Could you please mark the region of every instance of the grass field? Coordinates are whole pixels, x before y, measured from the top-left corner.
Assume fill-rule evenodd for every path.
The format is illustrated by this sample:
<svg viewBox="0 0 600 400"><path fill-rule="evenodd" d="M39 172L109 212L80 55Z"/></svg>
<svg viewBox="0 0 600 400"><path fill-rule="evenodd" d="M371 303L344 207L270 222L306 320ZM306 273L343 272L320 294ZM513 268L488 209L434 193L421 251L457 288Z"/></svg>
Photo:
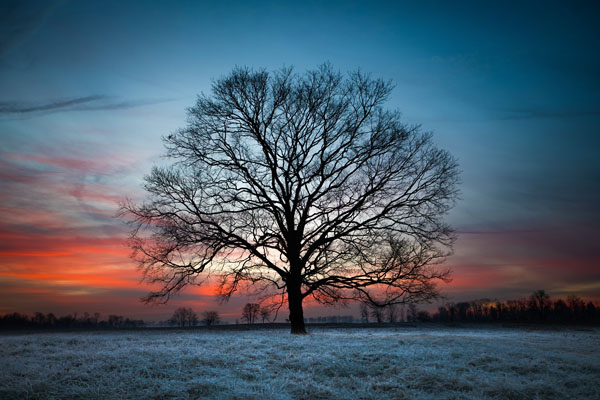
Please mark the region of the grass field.
<svg viewBox="0 0 600 400"><path fill-rule="evenodd" d="M98 332L7 334L0 336L0 399L68 398L213 399L550 399L600 399L600 332L597 328L544 330L475 327L471 328L424 327L365 329L311 328L311 335L293 336L281 329L247 331L171 330L148 330L113 332Z"/></svg>

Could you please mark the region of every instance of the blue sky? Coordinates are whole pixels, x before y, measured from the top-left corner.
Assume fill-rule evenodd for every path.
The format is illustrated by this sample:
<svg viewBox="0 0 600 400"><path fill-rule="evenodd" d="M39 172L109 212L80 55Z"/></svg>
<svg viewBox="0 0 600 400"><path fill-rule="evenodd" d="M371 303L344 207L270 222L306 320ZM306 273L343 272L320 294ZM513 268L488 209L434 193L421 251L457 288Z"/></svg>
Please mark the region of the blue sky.
<svg viewBox="0 0 600 400"><path fill-rule="evenodd" d="M113 218L118 198L142 196L141 179L162 152L161 137L185 125L185 109L193 104L198 93L210 91L211 80L226 74L237 65L271 70L292 65L299 73L328 61L341 72L359 69L396 84L387 107L401 110L406 121L433 131L436 142L458 158L462 172L462 198L448 218L460 234L454 255L446 262L455 272L455 281L444 290L450 298L515 297L543 287L556 296L574 293L600 299L599 215L600 193L600 82L599 27L600 7L594 2L335 2L93 2L3 1L0 5L0 111L1 163L0 232L5 239L0 248L0 285L4 290L0 312L17 311L31 312L44 307L73 312L74 301L109 313L112 299L131 302L130 315L148 315L136 301L147 289L137 283L139 276L122 245L126 229ZM179 301L195 301L192 292Z"/></svg>

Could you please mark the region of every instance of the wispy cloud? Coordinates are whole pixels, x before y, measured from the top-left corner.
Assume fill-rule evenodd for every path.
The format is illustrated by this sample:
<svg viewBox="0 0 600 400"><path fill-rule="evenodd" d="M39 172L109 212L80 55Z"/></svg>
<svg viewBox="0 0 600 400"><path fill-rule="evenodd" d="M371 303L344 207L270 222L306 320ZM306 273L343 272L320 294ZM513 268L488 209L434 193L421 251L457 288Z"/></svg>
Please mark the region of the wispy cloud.
<svg viewBox="0 0 600 400"><path fill-rule="evenodd" d="M593 294L600 292L600 281L590 281L592 282L576 283L572 284L561 287L555 288L553 291L557 293L564 294L570 293L583 294L587 294L589 291Z"/></svg>
<svg viewBox="0 0 600 400"><path fill-rule="evenodd" d="M157 99L120 100L114 97L105 95L89 95L89 96L55 99L42 102L28 102L6 101L0 101L0 116L33 115L40 114L75 111L97 111L126 109L166 102L170 99Z"/></svg>
<svg viewBox="0 0 600 400"><path fill-rule="evenodd" d="M5 102L0 102L0 114L23 114L47 111L68 110L85 105L93 104L99 101L103 101L108 97L101 95L90 95L92 96L78 97L67 99L50 101L41 103Z"/></svg>

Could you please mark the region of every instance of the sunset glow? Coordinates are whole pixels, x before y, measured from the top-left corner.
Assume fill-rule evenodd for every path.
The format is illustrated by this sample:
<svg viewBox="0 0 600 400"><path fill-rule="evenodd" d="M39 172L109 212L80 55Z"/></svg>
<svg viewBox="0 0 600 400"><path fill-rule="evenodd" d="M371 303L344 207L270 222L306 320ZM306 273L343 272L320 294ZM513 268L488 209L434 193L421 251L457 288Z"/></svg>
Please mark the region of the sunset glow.
<svg viewBox="0 0 600 400"><path fill-rule="evenodd" d="M119 203L128 198L143 202L143 178L153 165L164 163L162 137L185 125L186 108L194 104L197 94L209 92L211 82L238 65L271 69L292 65L300 72L329 60L340 71L360 69L397 84L387 106L402 111L407 123L433 131L436 143L456 157L462 170L461 199L447 218L459 236L452 256L443 265L453 270L452 281L441 288L451 301L520 298L542 288L555 297L576 294L591 300L600 300L600 219L596 204L600 204L600 135L600 56L595 47L600 33L594 13L581 4L563 8L530 4L517 11L475 2L471 7L440 3L433 7L411 3L368 8L366 3L307 3L297 8L285 3L206 5L194 2L176 9L167 2L5 2L1 7L0 64L0 313L52 312L56 314L95 312L155 320L165 320L177 306L219 310L226 320L234 321L249 298L241 292L225 304L218 303L216 283L189 287L167 305L150 307L138 300L150 291L127 248L128 228L117 216ZM307 302L305 315L352 314L356 310L330 309Z"/></svg>

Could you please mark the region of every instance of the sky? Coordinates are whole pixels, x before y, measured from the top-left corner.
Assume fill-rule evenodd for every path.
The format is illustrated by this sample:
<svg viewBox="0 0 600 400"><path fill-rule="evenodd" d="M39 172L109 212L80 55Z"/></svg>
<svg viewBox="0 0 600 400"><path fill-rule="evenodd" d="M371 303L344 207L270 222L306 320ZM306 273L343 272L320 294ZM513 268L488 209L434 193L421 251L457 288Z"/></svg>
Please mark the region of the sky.
<svg viewBox="0 0 600 400"><path fill-rule="evenodd" d="M120 199L143 199L142 179L154 163L162 162L162 137L185 125L186 108L193 105L198 94L210 92L210 83L239 66L274 70L289 65L301 73L328 61L340 72L360 70L396 84L386 108L401 110L405 122L433 132L435 142L458 159L461 171L461 198L447 219L459 235L452 256L445 262L453 271L453 282L441 286L447 302L491 297L501 300L525 296L540 288L554 296L579 295L587 299L600 299L600 82L599 24L600 8L597 2L402 2L304 1L300 2L66 1L2 1L0 8L0 313L41 311L62 314L87 311L163 320L178 306L218 310L227 319L239 318L243 304L253 299L242 293L225 306L217 303L210 287L191 287L166 306L148 307L138 300L151 288L144 284L126 245L127 226L115 216ZM350 314L352 310L324 309L308 304L305 316Z"/></svg>

